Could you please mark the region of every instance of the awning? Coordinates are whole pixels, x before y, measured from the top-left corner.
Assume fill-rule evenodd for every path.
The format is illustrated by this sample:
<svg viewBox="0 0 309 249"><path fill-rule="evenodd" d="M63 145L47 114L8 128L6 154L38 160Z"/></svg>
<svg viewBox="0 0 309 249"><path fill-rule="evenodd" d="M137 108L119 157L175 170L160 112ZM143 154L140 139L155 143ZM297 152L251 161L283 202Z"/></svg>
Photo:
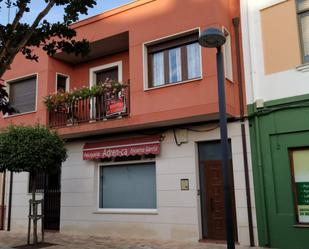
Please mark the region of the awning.
<svg viewBox="0 0 309 249"><path fill-rule="evenodd" d="M105 141L89 143L85 143L83 150L83 160L94 160L107 158L140 155L147 155L151 154L156 155L160 154L160 140L161 136L156 135L156 136L137 137L119 140Z"/></svg>

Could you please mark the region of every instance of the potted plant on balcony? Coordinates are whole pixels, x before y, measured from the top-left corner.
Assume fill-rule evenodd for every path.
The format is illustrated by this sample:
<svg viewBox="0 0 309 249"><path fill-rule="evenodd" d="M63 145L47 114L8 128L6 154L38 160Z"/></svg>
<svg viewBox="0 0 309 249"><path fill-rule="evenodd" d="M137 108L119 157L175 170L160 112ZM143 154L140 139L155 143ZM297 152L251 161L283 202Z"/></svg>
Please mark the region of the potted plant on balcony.
<svg viewBox="0 0 309 249"><path fill-rule="evenodd" d="M77 122L78 123L80 119L78 112L75 110L79 108L87 109L88 114L90 114L89 121L94 118L94 120L112 116L122 113L126 111L126 103L125 90L129 85L111 80L106 81L91 87L87 87L75 88L68 92L59 92L49 95L45 98L44 102L49 112L55 114L62 114L66 115L66 126Z"/></svg>

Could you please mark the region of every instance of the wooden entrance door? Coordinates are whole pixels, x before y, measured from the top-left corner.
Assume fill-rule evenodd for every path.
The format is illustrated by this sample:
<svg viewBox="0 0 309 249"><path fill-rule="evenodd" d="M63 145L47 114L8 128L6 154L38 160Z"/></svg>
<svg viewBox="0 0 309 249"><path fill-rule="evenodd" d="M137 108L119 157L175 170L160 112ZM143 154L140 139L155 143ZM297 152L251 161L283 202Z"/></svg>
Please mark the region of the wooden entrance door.
<svg viewBox="0 0 309 249"><path fill-rule="evenodd" d="M224 185L222 168L222 164L221 160L210 160L208 161L200 162L202 176L203 182L200 186L203 188L202 193L202 202L203 236L204 239L222 241L226 240L225 212L224 201ZM233 178L230 179L231 182L233 198L232 199L233 203L234 219L236 225L235 212L235 206L233 186ZM237 235L236 230L236 226L235 224L234 234Z"/></svg>
<svg viewBox="0 0 309 249"><path fill-rule="evenodd" d="M206 181L205 183L206 191L205 202L207 217L207 226L208 230L207 237L208 238L216 240L226 240L225 222L224 199L223 177L221 165L221 161L206 161L204 165L205 169L205 177Z"/></svg>

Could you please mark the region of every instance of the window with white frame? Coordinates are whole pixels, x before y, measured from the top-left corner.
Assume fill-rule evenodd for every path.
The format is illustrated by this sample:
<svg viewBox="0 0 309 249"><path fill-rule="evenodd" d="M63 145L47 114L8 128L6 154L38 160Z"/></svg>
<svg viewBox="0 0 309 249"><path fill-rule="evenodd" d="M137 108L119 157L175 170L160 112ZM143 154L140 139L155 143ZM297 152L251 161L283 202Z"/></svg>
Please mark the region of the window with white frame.
<svg viewBox="0 0 309 249"><path fill-rule="evenodd" d="M305 63L309 63L309 0L296 0L297 6L297 13L299 22L300 38L301 38L302 52L303 62Z"/></svg>
<svg viewBox="0 0 309 249"><path fill-rule="evenodd" d="M35 76L25 78L8 82L9 92L9 99L11 104L15 111L16 112L12 114L19 114L25 113L32 112L36 110L36 85L37 77Z"/></svg>
<svg viewBox="0 0 309 249"><path fill-rule="evenodd" d="M117 82L122 82L123 79L122 74L122 61L119 61L107 64L106 64L92 68L90 68L90 83L92 86L101 84L109 80L111 80Z"/></svg>
<svg viewBox="0 0 309 249"><path fill-rule="evenodd" d="M223 47L224 57L225 76L225 77L231 81L233 81L233 70L232 55L231 38L230 33L224 28L223 30L226 38L226 42Z"/></svg>
<svg viewBox="0 0 309 249"><path fill-rule="evenodd" d="M198 38L199 34L197 30L174 37L147 45L148 67L148 88L158 87L164 85L186 81L201 78L201 49L198 43Z"/></svg>
<svg viewBox="0 0 309 249"><path fill-rule="evenodd" d="M155 162L148 162L146 163L131 163L118 165L100 166L99 171L99 209L156 209L156 171Z"/></svg>
<svg viewBox="0 0 309 249"><path fill-rule="evenodd" d="M292 188L294 195L294 205L296 213L296 221L298 224L302 224L309 225L309 163L309 148L291 148L289 151L292 181Z"/></svg>
<svg viewBox="0 0 309 249"><path fill-rule="evenodd" d="M65 75L61 74L57 74L56 81L56 88L57 92L64 92L69 91L69 77Z"/></svg>

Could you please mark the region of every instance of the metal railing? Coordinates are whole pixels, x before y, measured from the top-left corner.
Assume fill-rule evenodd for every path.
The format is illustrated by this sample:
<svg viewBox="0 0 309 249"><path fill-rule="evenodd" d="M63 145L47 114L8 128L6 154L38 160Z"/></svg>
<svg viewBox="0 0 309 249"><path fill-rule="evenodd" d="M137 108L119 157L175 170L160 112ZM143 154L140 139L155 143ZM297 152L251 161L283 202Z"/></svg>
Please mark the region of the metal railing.
<svg viewBox="0 0 309 249"><path fill-rule="evenodd" d="M124 117L129 115L130 98L129 91L130 93L129 85L120 91L116 93L111 92L103 93L100 95L83 99L78 99L70 104L66 104L53 108L49 112L49 127L60 127L74 125L82 123L115 119L120 117Z"/></svg>

